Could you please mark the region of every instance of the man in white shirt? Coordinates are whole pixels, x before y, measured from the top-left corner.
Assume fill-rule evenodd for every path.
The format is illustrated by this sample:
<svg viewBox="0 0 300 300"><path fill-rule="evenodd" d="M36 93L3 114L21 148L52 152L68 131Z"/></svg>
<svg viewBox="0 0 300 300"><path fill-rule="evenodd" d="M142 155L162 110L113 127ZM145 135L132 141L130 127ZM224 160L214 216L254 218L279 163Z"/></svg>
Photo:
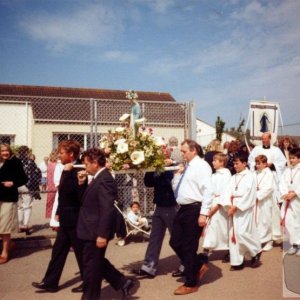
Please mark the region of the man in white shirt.
<svg viewBox="0 0 300 300"><path fill-rule="evenodd" d="M200 272L203 263L197 253L200 238L203 227L206 223L208 213L212 203L213 197L213 191L211 181L212 170L208 164L199 156L203 156L202 147L192 140L186 139L181 144L181 150L182 156L187 164L185 168L179 171L174 177L172 183L177 203L181 206L174 220L173 229L170 241L170 245L179 257L184 267L185 283L174 291L174 295L184 295L198 291L197 282L201 274Z"/></svg>

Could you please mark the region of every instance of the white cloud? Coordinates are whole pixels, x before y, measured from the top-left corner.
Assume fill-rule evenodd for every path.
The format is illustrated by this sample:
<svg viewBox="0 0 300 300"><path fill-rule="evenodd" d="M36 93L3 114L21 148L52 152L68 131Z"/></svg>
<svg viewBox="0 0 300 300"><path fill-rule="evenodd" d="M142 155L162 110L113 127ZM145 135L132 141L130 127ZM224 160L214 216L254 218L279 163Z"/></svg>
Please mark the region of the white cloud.
<svg viewBox="0 0 300 300"><path fill-rule="evenodd" d="M101 56L101 60L106 61L116 62L121 63L133 63L137 61L138 61L138 56L136 53L130 52L126 52L118 50L112 50L110 51L104 52Z"/></svg>
<svg viewBox="0 0 300 300"><path fill-rule="evenodd" d="M48 47L57 50L64 49L65 47L77 45L81 46L102 45L108 43L116 37L123 29L122 23L119 17L111 10L99 4L89 4L79 8L72 12L67 14L53 15L45 12L38 14L34 14L27 18L21 21L21 25L24 31L34 39L39 40L46 43Z"/></svg>
<svg viewBox="0 0 300 300"><path fill-rule="evenodd" d="M167 9L175 4L176 0L130 0L130 2L139 4L146 5L153 9L154 10L159 13L163 13L167 11Z"/></svg>

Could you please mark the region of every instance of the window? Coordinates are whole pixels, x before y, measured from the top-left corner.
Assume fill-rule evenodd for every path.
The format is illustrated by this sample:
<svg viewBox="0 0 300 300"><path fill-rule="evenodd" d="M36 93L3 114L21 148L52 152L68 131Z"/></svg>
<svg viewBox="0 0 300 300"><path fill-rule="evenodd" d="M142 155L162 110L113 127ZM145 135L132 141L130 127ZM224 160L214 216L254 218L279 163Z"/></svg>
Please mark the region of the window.
<svg viewBox="0 0 300 300"><path fill-rule="evenodd" d="M91 138L90 133L57 133L53 134L53 147L57 149L58 145L61 141L68 140L74 140L78 141L83 149L87 149L91 147ZM100 134L97 134L96 140L96 144L95 142L92 144L96 145L94 144L98 145L98 141L100 138Z"/></svg>
<svg viewBox="0 0 300 300"><path fill-rule="evenodd" d="M11 145L9 146L14 146L15 142L15 135L0 135L0 143L5 143Z"/></svg>

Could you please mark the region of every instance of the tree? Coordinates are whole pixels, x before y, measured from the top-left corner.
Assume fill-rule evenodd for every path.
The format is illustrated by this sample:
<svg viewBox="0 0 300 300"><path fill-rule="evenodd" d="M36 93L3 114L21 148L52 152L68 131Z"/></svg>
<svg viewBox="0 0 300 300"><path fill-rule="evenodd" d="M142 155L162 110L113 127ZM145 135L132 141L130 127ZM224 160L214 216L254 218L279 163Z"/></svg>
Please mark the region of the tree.
<svg viewBox="0 0 300 300"><path fill-rule="evenodd" d="M245 133L243 132L243 128L245 123L245 119L243 118L239 121L238 127L232 127L228 130L226 130L227 133L235 137L236 139L241 141L244 142L246 137L245 138ZM249 130L247 130L246 135L247 136L249 136Z"/></svg>
<svg viewBox="0 0 300 300"><path fill-rule="evenodd" d="M222 135L224 131L225 123L218 115L216 122L215 121L216 135L216 139L219 139L217 140L222 141Z"/></svg>

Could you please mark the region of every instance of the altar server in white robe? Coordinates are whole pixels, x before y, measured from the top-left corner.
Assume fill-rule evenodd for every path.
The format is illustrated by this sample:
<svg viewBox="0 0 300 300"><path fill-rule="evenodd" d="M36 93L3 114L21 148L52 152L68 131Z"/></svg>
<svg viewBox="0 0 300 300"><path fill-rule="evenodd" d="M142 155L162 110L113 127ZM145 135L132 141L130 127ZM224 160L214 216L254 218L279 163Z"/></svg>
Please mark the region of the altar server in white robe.
<svg viewBox="0 0 300 300"><path fill-rule="evenodd" d="M280 224L280 210L278 204L283 201L280 199L279 190L279 182L282 175L286 167L286 159L280 148L275 146L271 145L271 134L267 132L262 134L262 145L257 146L251 151L248 159L248 163L250 170L255 171L255 158L259 155L265 155L268 159L268 167L273 171L274 181L274 189L272 207L272 238L274 241L282 239Z"/></svg>
<svg viewBox="0 0 300 300"><path fill-rule="evenodd" d="M272 206L274 186L274 178L272 172L268 167L267 158L265 155L259 155L255 158L256 168L255 176L256 180L256 198L257 200L255 212L256 225L257 223L261 243L263 247L263 251L268 251L272 250L273 246L272 235Z"/></svg>
<svg viewBox="0 0 300 300"><path fill-rule="evenodd" d="M256 187L254 174L247 167L247 156L244 154L238 154L234 160L234 167L236 174L232 176L230 185L225 195L224 201L226 201L228 206L229 226L229 244L231 271L240 270L244 268L244 258L246 254L250 254L252 258L251 261L251 267L258 267L260 263L261 247L258 230L255 221L254 211L256 202Z"/></svg>
<svg viewBox="0 0 300 300"><path fill-rule="evenodd" d="M291 255L296 254L296 256L300 257L300 148L295 148L290 150L289 156L290 162L290 167L286 169L281 179L280 186L280 190L282 199L284 200L281 209L281 213L282 223L285 227L289 236L289 243L291 244L291 248L286 252Z"/></svg>
<svg viewBox="0 0 300 300"><path fill-rule="evenodd" d="M228 217L227 212L224 208L224 203L222 202L224 194L230 182L231 178L230 170L224 167L227 163L227 156L221 152L214 155L212 164L216 172L212 176L212 182L214 197L213 201L212 206L209 213L209 220L205 232L203 244L203 248L209 250L229 250L228 239L228 229Z"/></svg>

